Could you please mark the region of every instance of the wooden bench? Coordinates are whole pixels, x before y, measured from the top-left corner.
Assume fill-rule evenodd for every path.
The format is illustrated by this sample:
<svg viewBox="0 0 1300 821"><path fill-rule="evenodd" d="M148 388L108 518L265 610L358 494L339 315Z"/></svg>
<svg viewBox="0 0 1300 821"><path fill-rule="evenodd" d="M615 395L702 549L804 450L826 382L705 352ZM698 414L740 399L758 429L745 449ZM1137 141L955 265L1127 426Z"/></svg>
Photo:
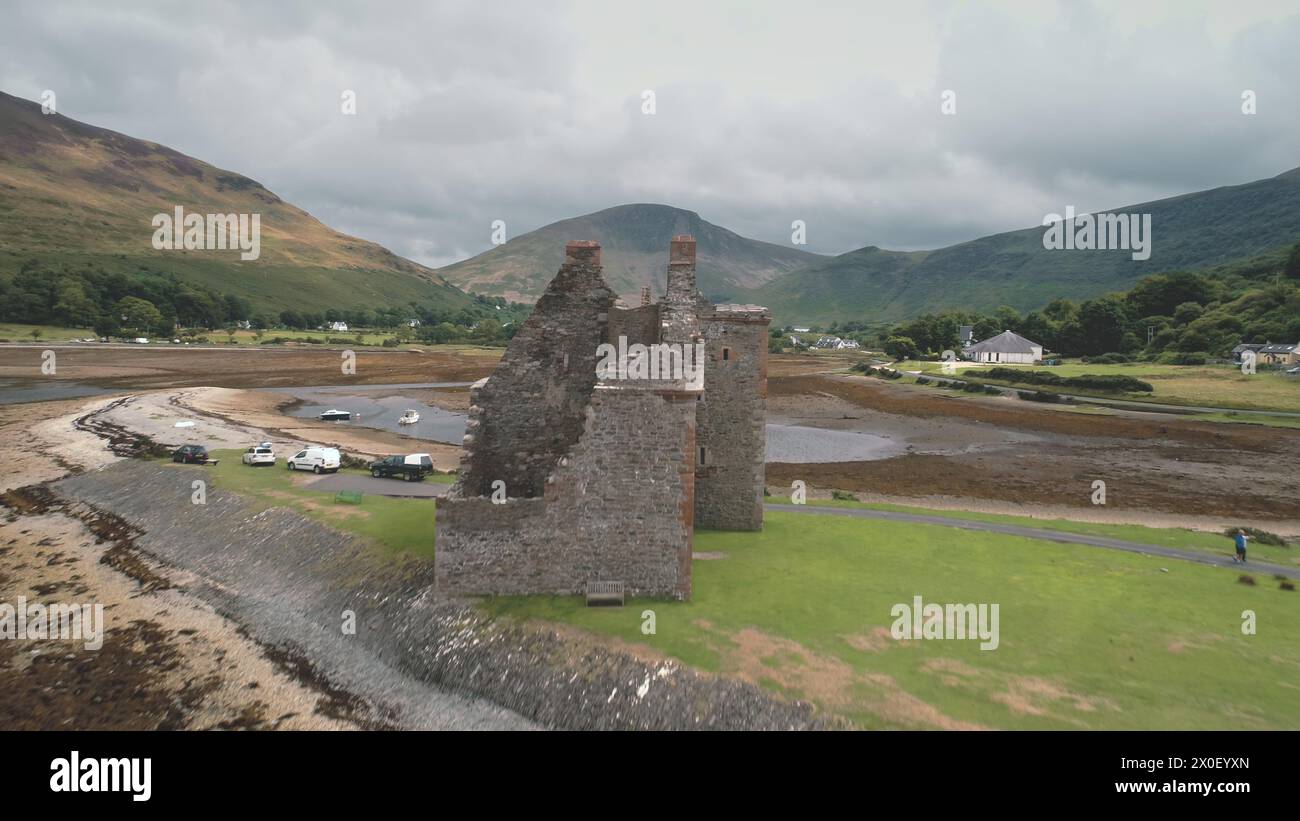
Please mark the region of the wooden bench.
<svg viewBox="0 0 1300 821"><path fill-rule="evenodd" d="M344 503L360 505L362 501L363 493L357 491L341 490L336 493L335 498L335 503Z"/></svg>
<svg viewBox="0 0 1300 821"><path fill-rule="evenodd" d="M620 581L588 581L586 588L586 600L587 606L623 606L625 602L625 584Z"/></svg>

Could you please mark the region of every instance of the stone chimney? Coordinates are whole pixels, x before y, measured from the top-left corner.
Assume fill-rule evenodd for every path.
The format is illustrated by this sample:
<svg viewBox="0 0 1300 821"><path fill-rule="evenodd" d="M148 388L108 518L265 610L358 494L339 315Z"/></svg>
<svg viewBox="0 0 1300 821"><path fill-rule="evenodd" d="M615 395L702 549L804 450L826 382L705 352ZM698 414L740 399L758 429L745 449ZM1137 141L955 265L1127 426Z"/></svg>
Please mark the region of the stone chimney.
<svg viewBox="0 0 1300 821"><path fill-rule="evenodd" d="M597 267L601 267L601 247L599 243L593 240L571 240L566 243L564 266L589 265Z"/></svg>
<svg viewBox="0 0 1300 821"><path fill-rule="evenodd" d="M692 235L675 235L670 242L666 292L661 311L662 337L664 342L689 343L699 333L698 308L699 296L696 284L696 241Z"/></svg>

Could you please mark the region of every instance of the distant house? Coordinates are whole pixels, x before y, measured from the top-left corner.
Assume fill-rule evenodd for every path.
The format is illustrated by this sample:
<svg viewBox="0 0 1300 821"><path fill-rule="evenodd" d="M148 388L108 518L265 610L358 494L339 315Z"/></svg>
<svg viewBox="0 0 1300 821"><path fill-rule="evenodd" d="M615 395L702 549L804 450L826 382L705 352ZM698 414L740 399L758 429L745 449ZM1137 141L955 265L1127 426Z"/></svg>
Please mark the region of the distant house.
<svg viewBox="0 0 1300 821"><path fill-rule="evenodd" d="M251 329L251 320L239 320L236 322L236 326L241 329Z"/></svg>
<svg viewBox="0 0 1300 821"><path fill-rule="evenodd" d="M834 347L839 350L848 350L859 349L860 345L856 340L848 339L841 339Z"/></svg>
<svg viewBox="0 0 1300 821"><path fill-rule="evenodd" d="M1005 330L1003 333L972 345L965 349L963 353L969 358L982 363L998 363L1033 364L1042 360L1043 349L1040 344L1027 339L1009 330Z"/></svg>
<svg viewBox="0 0 1300 821"><path fill-rule="evenodd" d="M834 349L843 341L841 338L834 336L821 336L814 345L815 348L822 349Z"/></svg>
<svg viewBox="0 0 1300 821"><path fill-rule="evenodd" d="M1259 351L1266 346L1264 344L1248 343L1243 343L1234 347L1231 352L1234 362L1240 364L1244 353L1248 351L1253 351L1258 355Z"/></svg>
<svg viewBox="0 0 1300 821"><path fill-rule="evenodd" d="M806 327L792 327L790 330L796 333L809 333L810 329Z"/></svg>
<svg viewBox="0 0 1300 821"><path fill-rule="evenodd" d="M792 334L788 336L790 344L796 347L802 347L806 344L802 342L798 336Z"/></svg>
<svg viewBox="0 0 1300 821"><path fill-rule="evenodd" d="M974 328L968 325L961 325L958 330L959 345L964 349L970 347L974 342L973 334Z"/></svg>
<svg viewBox="0 0 1300 821"><path fill-rule="evenodd" d="M348 323L341 321L335 321L328 323L328 330L332 331L347 332L349 329Z"/></svg>
<svg viewBox="0 0 1300 821"><path fill-rule="evenodd" d="M418 319L410 319L407 323L408 327L415 328L421 326L421 321Z"/></svg>
<svg viewBox="0 0 1300 821"><path fill-rule="evenodd" d="M1279 365L1290 365L1300 361L1300 354L1297 350L1297 344L1277 344L1267 343L1257 351L1258 362L1262 364Z"/></svg>

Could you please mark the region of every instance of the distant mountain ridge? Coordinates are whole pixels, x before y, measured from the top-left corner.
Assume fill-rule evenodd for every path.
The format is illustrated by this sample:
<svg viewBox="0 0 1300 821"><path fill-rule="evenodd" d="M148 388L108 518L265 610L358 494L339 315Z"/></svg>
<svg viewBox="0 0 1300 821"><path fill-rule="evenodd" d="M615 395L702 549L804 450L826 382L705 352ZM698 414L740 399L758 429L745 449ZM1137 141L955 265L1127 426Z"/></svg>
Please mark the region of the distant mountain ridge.
<svg viewBox="0 0 1300 821"><path fill-rule="evenodd" d="M665 204L625 204L550 224L512 239L475 257L440 268L437 273L466 290L521 301L536 301L563 260L565 242L574 238L600 241L605 279L613 290L626 298L635 298L643 286L650 286L656 295L662 292L666 274L668 242L674 234L691 234L697 239L699 288L713 300L734 297L798 268L827 258L792 247L750 239L704 220L697 213Z"/></svg>
<svg viewBox="0 0 1300 821"><path fill-rule="evenodd" d="M97 267L111 273L146 267L163 271L218 292L240 296L267 310L370 309L412 302L453 309L470 305L473 299L427 268L373 243L337 232L248 177L213 166L172 149L41 110L39 104L0 92L0 274L33 258L48 266ZM154 250L152 216L171 212L179 205L188 212L260 214L261 252L257 260L240 261L238 251Z"/></svg>
<svg viewBox="0 0 1300 821"><path fill-rule="evenodd" d="M751 291L745 299L771 307L779 322L821 322L856 320L891 322L951 308L989 310L1005 304L1022 311L1039 308L1056 298L1084 299L1128 288L1143 277L1157 272L1206 268L1255 256L1300 241L1300 172L1299 168L1262 180L1097 212L1152 215L1152 253L1147 261L1132 260L1130 250L1049 250L1043 247L1044 226L997 234L935 250L898 253L870 246L822 260L789 273Z"/></svg>

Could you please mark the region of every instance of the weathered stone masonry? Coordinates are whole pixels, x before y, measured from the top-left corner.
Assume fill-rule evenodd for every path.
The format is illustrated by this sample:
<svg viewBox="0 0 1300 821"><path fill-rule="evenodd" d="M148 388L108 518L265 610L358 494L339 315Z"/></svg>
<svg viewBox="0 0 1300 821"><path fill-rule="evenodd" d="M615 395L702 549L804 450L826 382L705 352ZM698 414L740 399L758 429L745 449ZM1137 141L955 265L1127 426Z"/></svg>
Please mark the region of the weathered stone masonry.
<svg viewBox="0 0 1300 821"><path fill-rule="evenodd" d="M435 573L439 592L446 595L580 593L590 580L621 580L633 594L690 598L693 525L745 530L761 528L768 312L755 306L712 306L695 288L695 239L678 235L672 241L665 301L632 309L621 305L602 279L599 246L593 242L569 242L565 262L491 376L473 387L460 480L438 507ZM596 379L597 346L621 337L632 343L705 341L706 361L703 391L682 381ZM492 502L504 482L504 503Z"/></svg>

